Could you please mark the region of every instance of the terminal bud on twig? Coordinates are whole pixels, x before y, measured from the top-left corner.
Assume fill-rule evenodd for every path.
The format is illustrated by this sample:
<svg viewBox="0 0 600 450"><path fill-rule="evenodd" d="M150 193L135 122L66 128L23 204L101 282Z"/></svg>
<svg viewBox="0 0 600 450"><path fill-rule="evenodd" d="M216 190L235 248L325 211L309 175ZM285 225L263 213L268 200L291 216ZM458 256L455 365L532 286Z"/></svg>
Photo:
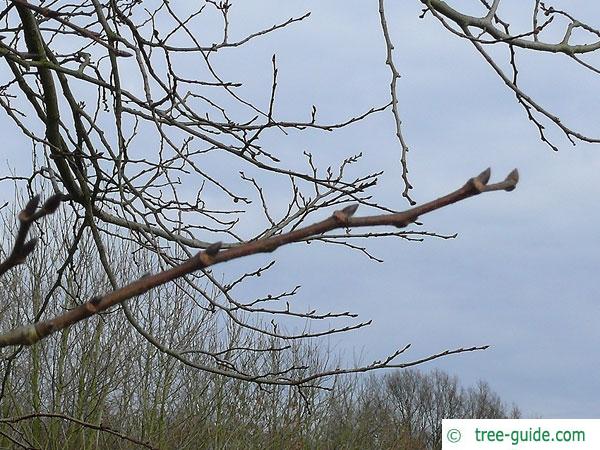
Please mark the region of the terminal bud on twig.
<svg viewBox="0 0 600 450"><path fill-rule="evenodd" d="M508 174L505 180L507 182L513 183L512 184L512 185L505 188L506 191L510 191L514 190L519 180L519 174L517 169L515 168Z"/></svg>

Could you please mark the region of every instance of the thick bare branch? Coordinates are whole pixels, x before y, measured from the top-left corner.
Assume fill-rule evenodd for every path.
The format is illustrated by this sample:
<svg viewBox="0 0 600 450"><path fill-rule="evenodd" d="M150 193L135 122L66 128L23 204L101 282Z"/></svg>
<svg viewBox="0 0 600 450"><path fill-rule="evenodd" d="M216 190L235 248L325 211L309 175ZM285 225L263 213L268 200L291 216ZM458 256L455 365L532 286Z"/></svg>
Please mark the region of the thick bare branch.
<svg viewBox="0 0 600 450"><path fill-rule="evenodd" d="M482 17L476 17L464 14L453 8L446 2L442 0L421 0L426 6L446 17L459 26L461 28L468 27L478 28L493 37L498 42L510 43L512 45L526 49L555 53L563 53L569 55L589 53L600 49L600 40L587 44L575 45L568 43L569 32L570 26L565 33L565 39L558 43L548 43L540 41L537 35L539 30L531 34L535 39L528 40L511 35L495 26L493 22L497 6L497 2L495 2L495 7L491 9L489 13ZM584 25L579 22L574 25L579 26Z"/></svg>
<svg viewBox="0 0 600 450"><path fill-rule="evenodd" d="M422 215L484 192L501 190L510 191L514 189L518 181L518 173L516 169L509 174L504 181L489 185L490 168L479 175L470 179L460 188L442 197L403 212L360 217L352 217L358 205L352 205L336 212L329 218L309 226L274 236L249 242L221 251L219 243L213 245L182 263L168 270L152 275L146 276L128 285L102 296L95 297L82 305L52 319L17 328L0 335L0 347L15 345L31 345L55 332L94 315L126 300L142 294L154 288L199 270L224 262L255 254L271 252L284 245L304 240L312 236L318 236L338 228L349 228L387 226L402 228L414 222Z"/></svg>

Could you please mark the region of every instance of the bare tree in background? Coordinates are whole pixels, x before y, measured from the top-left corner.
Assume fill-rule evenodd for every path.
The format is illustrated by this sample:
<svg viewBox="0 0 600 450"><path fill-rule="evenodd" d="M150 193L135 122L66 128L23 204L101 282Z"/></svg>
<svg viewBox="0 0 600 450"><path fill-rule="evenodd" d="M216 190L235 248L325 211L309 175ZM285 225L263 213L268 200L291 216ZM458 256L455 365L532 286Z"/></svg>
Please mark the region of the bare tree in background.
<svg viewBox="0 0 600 450"><path fill-rule="evenodd" d="M250 299L242 293L246 282L272 269L274 261L236 277L219 277L210 269L213 265L298 242L340 244L372 256L362 242L365 238L388 237L418 239L435 234L409 228L421 215L483 192L514 189L519 177L515 170L499 183L489 183L489 169L468 180L462 187L436 200L401 212L372 198L370 191L382 172L361 166L361 155L348 155L335 166L321 167L312 154L290 154L271 142L301 132L341 130L374 114L393 114L400 148L404 196L411 204L406 141L402 135L401 104L395 89L399 78L383 0L379 1L383 48L391 74L390 101L336 122L321 122L317 108L307 111L306 119L284 119L278 115L278 63L273 55L268 97L257 102L245 96L242 67L237 80L221 74L218 60L224 52L241 51L247 43L273 36L310 18L308 12L238 38L231 18L234 2L101 1L32 3L22 0L8 0L0 15L2 25L0 47L3 58L0 105L15 127L33 141L33 174L3 177L4 181L23 182L33 198L18 216L20 225L0 271L1 275L24 261L37 244L27 236L32 225L65 204L71 231L64 246L66 252L44 298L20 324L1 323L0 346L11 347L3 352L5 380L24 347L117 305L131 325L153 348L187 367L265 385L309 386L330 375L389 367L406 367L446 355L484 348L454 349L411 361L397 361L408 347L370 365L345 369L333 366L307 372L305 366L292 364L251 371L239 363L248 352L290 353L295 341L363 328L368 321L318 331L288 332L279 321L297 319L311 322L354 319L353 313L305 311L291 304L298 287ZM538 1L531 2L531 28L514 32L501 16L501 1L473 3L482 13L467 16L441 0L423 0L423 20L434 19L477 50L516 97L545 143L556 149L544 130L549 122L573 141L598 142L567 125L535 101L518 83L517 50L562 53L594 73L599 70L584 58L600 47L600 32L569 14ZM124 302L172 281L190 305L189 314L211 314L216 327L225 330L233 326L255 339L242 338L243 345L230 345L225 338L216 348L191 348L181 335L166 340L159 325ZM62 276L87 237L91 237L111 292L97 292L90 298L79 298ZM127 247L140 269L133 283L131 271L117 274L109 243L113 237ZM72 298L64 313L49 315L49 306L57 292ZM508 48L508 71L486 49L497 44ZM587 44L571 44L571 34L580 29L590 37ZM39 186L52 189L43 202L33 195ZM111 309L101 321L120 321ZM142 255L152 255L149 274ZM559 27L562 32L558 44L554 37ZM281 192L288 192L286 202L280 202Z"/></svg>
<svg viewBox="0 0 600 450"><path fill-rule="evenodd" d="M458 379L438 370L425 374L413 368L369 377L360 388L356 399L343 407L333 400L330 407L336 412L331 414L335 424L330 427L332 434L323 438L323 442L335 441L327 448L336 448L349 441L339 437L344 431L351 432L358 448L404 448L414 450L442 449L442 420L447 418L468 419L491 419L520 418L520 412L515 405L506 405L487 383L480 381L474 386L468 388L462 387Z"/></svg>

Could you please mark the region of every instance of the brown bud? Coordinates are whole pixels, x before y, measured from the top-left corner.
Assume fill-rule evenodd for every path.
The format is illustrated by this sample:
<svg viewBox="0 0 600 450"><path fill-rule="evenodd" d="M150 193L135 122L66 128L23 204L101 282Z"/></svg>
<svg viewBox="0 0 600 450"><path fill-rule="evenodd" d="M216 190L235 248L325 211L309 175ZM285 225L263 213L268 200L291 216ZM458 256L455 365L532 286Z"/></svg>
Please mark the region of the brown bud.
<svg viewBox="0 0 600 450"><path fill-rule="evenodd" d="M517 169L515 169L509 173L506 178L505 181L513 183L512 186L505 188L506 191L510 191L514 190L519 180L519 174Z"/></svg>
<svg viewBox="0 0 600 450"><path fill-rule="evenodd" d="M209 256L213 257L217 255L220 250L222 246L222 242L218 241L210 245L206 248L205 253Z"/></svg>
<svg viewBox="0 0 600 450"><path fill-rule="evenodd" d="M487 184L490 178L491 174L491 168L488 167L488 168L483 171L476 177L479 181L485 185L486 184Z"/></svg>
<svg viewBox="0 0 600 450"><path fill-rule="evenodd" d="M40 199L40 195L36 195L30 199L26 205L23 211L28 217L34 214L38 206Z"/></svg>
<svg viewBox="0 0 600 450"><path fill-rule="evenodd" d="M53 195L47 199L43 206L44 211L48 214L52 214L53 213L57 210L60 205L62 201L63 195L62 193L58 193Z"/></svg>
<svg viewBox="0 0 600 450"><path fill-rule="evenodd" d="M33 238L25 243L21 249L20 254L20 256L24 259L34 250L38 241L38 239L37 238Z"/></svg>
<svg viewBox="0 0 600 450"><path fill-rule="evenodd" d="M347 206L340 211L348 217L352 217L358 209L359 205L357 202L356 204L354 204Z"/></svg>

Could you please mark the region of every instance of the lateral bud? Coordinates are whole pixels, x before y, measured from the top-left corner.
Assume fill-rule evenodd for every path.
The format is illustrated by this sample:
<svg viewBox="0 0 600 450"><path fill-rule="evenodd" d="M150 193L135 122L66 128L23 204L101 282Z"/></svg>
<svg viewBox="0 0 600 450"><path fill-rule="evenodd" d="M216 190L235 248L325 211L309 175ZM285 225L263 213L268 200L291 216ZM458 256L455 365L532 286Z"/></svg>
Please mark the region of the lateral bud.
<svg viewBox="0 0 600 450"><path fill-rule="evenodd" d="M217 255L222 247L222 243L223 242L219 241L210 245L206 248L205 253L209 256L213 257Z"/></svg>
<svg viewBox="0 0 600 450"><path fill-rule="evenodd" d="M479 181L485 185L487 184L491 176L491 168L489 167L483 171L476 177Z"/></svg>
<svg viewBox="0 0 600 450"><path fill-rule="evenodd" d="M352 217L358 209L359 205L357 202L356 204L354 204L347 206L340 211L348 217Z"/></svg>
<svg viewBox="0 0 600 450"><path fill-rule="evenodd" d="M30 199L27 203L23 211L27 217L29 217L34 214L39 204L40 199L40 195L36 195Z"/></svg>
<svg viewBox="0 0 600 450"><path fill-rule="evenodd" d="M411 219L408 219L401 221L396 222L394 225L396 228L404 228L408 226L413 223L415 223L419 224L419 222L417 222L418 216Z"/></svg>
<svg viewBox="0 0 600 450"><path fill-rule="evenodd" d="M38 241L38 238L34 238L24 243L20 253L20 256L24 259L34 250Z"/></svg>

